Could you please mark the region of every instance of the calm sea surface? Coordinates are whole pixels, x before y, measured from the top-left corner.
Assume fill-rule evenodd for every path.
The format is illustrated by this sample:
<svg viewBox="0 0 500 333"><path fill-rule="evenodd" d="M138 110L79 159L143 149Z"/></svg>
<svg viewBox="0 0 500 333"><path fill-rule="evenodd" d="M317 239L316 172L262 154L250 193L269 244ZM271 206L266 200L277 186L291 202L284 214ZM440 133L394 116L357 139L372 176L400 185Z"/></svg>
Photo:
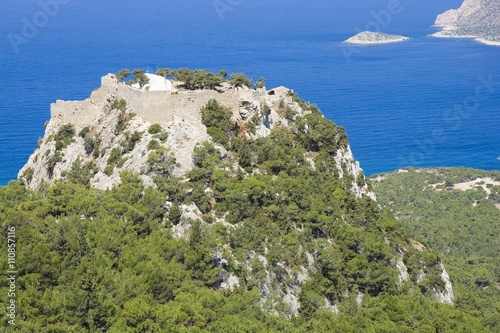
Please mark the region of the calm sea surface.
<svg viewBox="0 0 500 333"><path fill-rule="evenodd" d="M500 170L500 47L491 47L469 40L436 39L426 36L435 30L431 27L437 14L460 5L458 0L444 2L400 0L400 5L391 13L387 7L392 1L373 0L368 3L354 4L338 1L199 0L195 1L65 0L19 1L5 0L0 5L0 186L15 178L44 133L43 123L50 118L50 104L58 99L69 100L85 99L99 85L101 76L125 68L141 68L152 72L161 67L205 68L216 71L223 68L230 72L244 72L255 79L264 76L267 80L267 89L280 84L292 88L305 100L318 104L325 116L346 128L354 154L367 174L389 171L405 166L461 166ZM410 41L386 46L348 47L340 43L366 27L411 37Z"/></svg>

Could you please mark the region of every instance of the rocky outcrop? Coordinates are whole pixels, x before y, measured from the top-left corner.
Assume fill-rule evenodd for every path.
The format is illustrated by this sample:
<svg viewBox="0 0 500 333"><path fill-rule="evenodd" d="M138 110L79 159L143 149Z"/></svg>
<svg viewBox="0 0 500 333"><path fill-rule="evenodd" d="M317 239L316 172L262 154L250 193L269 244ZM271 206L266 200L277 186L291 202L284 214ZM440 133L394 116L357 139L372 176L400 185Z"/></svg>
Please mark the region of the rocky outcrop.
<svg viewBox="0 0 500 333"><path fill-rule="evenodd" d="M358 199L365 195L370 197L371 199L376 200L375 194L369 190L367 185L365 179L364 173L360 166L359 162L354 159L352 152L349 146L341 149L337 152L335 159L339 173L339 177L342 178L345 176L350 176L354 178L352 185L351 191L355 194Z"/></svg>
<svg viewBox="0 0 500 333"><path fill-rule="evenodd" d="M30 188L34 189L45 183L50 184L59 179L64 179L74 170L76 161L90 170L89 182L94 188L109 189L119 184L121 171L128 170L139 174L146 185L153 185L153 177L159 174L151 164L150 153L163 148L165 162L169 163L169 170L161 170L180 177L193 168L192 154L195 146L211 139L203 122L200 109L211 99L215 99L222 105L231 109L233 121L244 125L251 121L255 123L255 130L245 132L248 140L268 136L276 126L289 127L289 122L283 112L283 108L287 107L300 117L309 112L292 99L292 95L286 87L279 87L271 90L242 88L236 89L224 85L220 91L210 90L184 91L146 91L120 83L113 74L102 77L101 87L94 91L89 98L83 101L58 101L51 105L51 118L46 127L44 138L39 142L39 146L19 173L19 178ZM347 173L352 174L352 191L359 197L371 194L365 185L363 173L348 147L340 149L336 157L341 178ZM61 131L68 126L73 127L69 137L61 138ZM154 123L160 126L154 131L149 130ZM224 155L225 148L218 147Z"/></svg>
<svg viewBox="0 0 500 333"><path fill-rule="evenodd" d="M442 30L432 35L436 37L459 38L474 38L479 41L491 45L500 45L500 2L492 0L465 0L460 8L456 9L452 9L438 16L434 25Z"/></svg>
<svg viewBox="0 0 500 333"><path fill-rule="evenodd" d="M439 264L442 270L440 277L444 281L445 285L444 290L439 290L435 289L436 294L438 299L438 302L446 304L453 305L454 303L454 297L451 280L443 264Z"/></svg>
<svg viewBox="0 0 500 333"><path fill-rule="evenodd" d="M370 45L385 44L401 42L409 39L408 37L397 35L393 35L379 32L363 31L348 39L343 43L353 44Z"/></svg>

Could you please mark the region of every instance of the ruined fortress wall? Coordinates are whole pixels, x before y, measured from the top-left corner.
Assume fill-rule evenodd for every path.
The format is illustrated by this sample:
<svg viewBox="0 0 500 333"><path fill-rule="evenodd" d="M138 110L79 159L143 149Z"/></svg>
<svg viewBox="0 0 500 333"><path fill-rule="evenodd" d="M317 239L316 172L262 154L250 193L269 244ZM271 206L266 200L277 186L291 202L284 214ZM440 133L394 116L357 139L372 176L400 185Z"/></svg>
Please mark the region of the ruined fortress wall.
<svg viewBox="0 0 500 333"><path fill-rule="evenodd" d="M51 119L59 119L63 123L71 123L77 125L87 124L95 122L98 119L102 109L98 106L91 103L90 100L80 101L65 101L57 100L56 103L51 103Z"/></svg>
<svg viewBox="0 0 500 333"><path fill-rule="evenodd" d="M216 99L220 103L232 108L233 112L237 113L241 100L256 101L265 101L266 95L265 91L245 90L236 91L228 90L222 93L212 90L190 91L178 91L173 93L169 91L143 91L118 82L114 75L110 74L103 77L101 87L94 91L89 98L83 101L58 101L51 105L51 117L61 120L61 122L74 124L78 127L91 124L97 122L115 99L126 99L128 112L135 113L145 121L151 123L159 123L165 125L172 123L176 119L182 119L191 123L201 123L200 109L211 99Z"/></svg>

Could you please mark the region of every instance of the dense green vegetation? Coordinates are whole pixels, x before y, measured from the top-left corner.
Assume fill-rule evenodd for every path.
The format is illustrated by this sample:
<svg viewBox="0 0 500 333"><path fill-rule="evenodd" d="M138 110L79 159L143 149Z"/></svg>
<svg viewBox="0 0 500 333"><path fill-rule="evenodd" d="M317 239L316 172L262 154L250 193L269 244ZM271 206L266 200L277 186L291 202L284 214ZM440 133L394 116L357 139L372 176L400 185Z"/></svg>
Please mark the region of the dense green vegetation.
<svg viewBox="0 0 500 333"><path fill-rule="evenodd" d="M356 332L489 332L489 328L475 314L433 301L435 290L443 290L438 255L431 251L418 251L412 244L412 234L401 227L398 221L367 197L357 199L351 191L353 176L339 178L336 158L337 150L348 144L344 129L324 118L316 107L300 101L311 112L303 117L288 117L288 127L275 127L269 136L253 140L245 140L246 127L232 122L226 107L212 99L202 110L202 119L214 141L198 145L193 152L193 169L180 179L171 172L176 162L168 148L158 145L167 132L154 124L147 130L154 135L144 172L153 174L156 187L145 187L139 175L128 172L121 172L121 184L112 190L103 191L90 188L87 175L92 173L92 165L76 161L66 180L31 192L16 180L0 190L0 243L7 244L7 229L16 229L16 332ZM1 256L0 302L2 327L7 327L7 256ZM132 145L139 133L129 134L125 147L113 147L107 162L112 172L122 160L123 150ZM298 315L294 315L282 296L300 287ZM407 282L399 281L396 260L402 256L410 274ZM239 278L233 289L223 286L231 276ZM91 128L80 133L81 138L91 134ZM189 207L196 210L195 216L185 213ZM120 133L128 129L124 120Z"/></svg>
<svg viewBox="0 0 500 333"><path fill-rule="evenodd" d="M500 204L500 186L483 181L467 191L458 190L452 185L473 181L477 178L500 180L500 172L495 172L458 168L443 169L413 170L381 175L384 180L376 181L376 176L372 177L373 183L379 203L395 212L402 225L422 239L426 241L429 247L439 252L450 275L454 287L456 308L463 312L480 318L489 328L490 332L500 332L500 209L494 206ZM481 186L486 186L488 193Z"/></svg>
<svg viewBox="0 0 500 333"><path fill-rule="evenodd" d="M0 189L2 227L15 226L19 241L17 248L19 271L17 299L18 304L17 331L22 332L309 332L486 332L475 318L447 306L438 304L415 293L407 294L397 290L391 267L374 263L375 256L378 262L387 260L380 256L389 255L375 229L363 230L353 226L331 226L331 233L339 244L338 250L325 248L326 237L314 240L313 234L300 234L279 230L285 226L273 224L280 221L279 214L294 214L292 205L287 212L278 213L278 207L266 209L267 216L270 209L277 211L260 225L246 224L241 232L228 235L227 228L219 224L205 225L187 240L173 238L169 226L179 222L180 216L173 209L166 215L162 208L167 192L176 193L175 188L184 186L174 179L166 191L151 189L144 190L140 181L133 174L122 174L122 185L112 191L102 192L72 183L58 183L44 192L29 192L16 181ZM303 290L301 315L290 320L274 316L261 309L258 287L251 277L233 292L217 289L221 268L213 264L214 247L229 239L234 252L250 249L263 253L263 245L269 245L273 262L284 260L302 262L299 245L316 248L321 268ZM348 300L340 303L343 315L319 308L322 300L317 293L328 291L329 297L346 297L335 291L343 287L335 279L342 279L342 270L346 270L347 278L343 283L364 288L375 296L366 296L362 307L358 309L355 302ZM238 187L252 186L251 179L244 181L228 180L233 198L241 197ZM307 211L299 213L295 207L296 220L307 219ZM279 267L271 263L266 268L279 274ZM244 269L231 262L229 272ZM284 178L272 186L286 186ZM2 327L6 327L6 315L2 314ZM3 278L2 293L8 288ZM367 271L363 269L364 265L373 266ZM373 274L381 277L372 282ZM2 257L2 272L6 263ZM2 232L3 243L7 232ZM355 255L362 250L366 255ZM2 310L6 305L3 296ZM231 208L233 216L237 209Z"/></svg>

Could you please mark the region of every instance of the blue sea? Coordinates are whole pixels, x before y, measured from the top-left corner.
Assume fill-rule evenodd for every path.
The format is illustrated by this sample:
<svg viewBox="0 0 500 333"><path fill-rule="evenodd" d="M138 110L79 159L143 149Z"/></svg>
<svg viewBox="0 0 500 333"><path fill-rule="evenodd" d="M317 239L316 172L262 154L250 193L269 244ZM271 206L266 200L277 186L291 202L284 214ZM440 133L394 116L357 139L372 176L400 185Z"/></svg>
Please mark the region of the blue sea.
<svg viewBox="0 0 500 333"><path fill-rule="evenodd" d="M58 99L77 100L86 98L100 83L101 76L125 68L140 68L152 72L161 67L178 68L183 67L244 72L255 79L265 76L267 88L282 85L292 88L304 99L318 105L327 118L346 128L355 157L368 175L408 167L459 166L500 170L500 48L462 39L438 39L427 36L435 30L432 25L437 15L447 9L460 7L461 1L401 0L342 1L254 0L150 0L146 1L128 0L23 0L2 0L0 7L0 186L15 178L44 133L44 122L50 118L50 104ZM340 42L365 28L409 36L410 41L384 46L348 47Z"/></svg>

